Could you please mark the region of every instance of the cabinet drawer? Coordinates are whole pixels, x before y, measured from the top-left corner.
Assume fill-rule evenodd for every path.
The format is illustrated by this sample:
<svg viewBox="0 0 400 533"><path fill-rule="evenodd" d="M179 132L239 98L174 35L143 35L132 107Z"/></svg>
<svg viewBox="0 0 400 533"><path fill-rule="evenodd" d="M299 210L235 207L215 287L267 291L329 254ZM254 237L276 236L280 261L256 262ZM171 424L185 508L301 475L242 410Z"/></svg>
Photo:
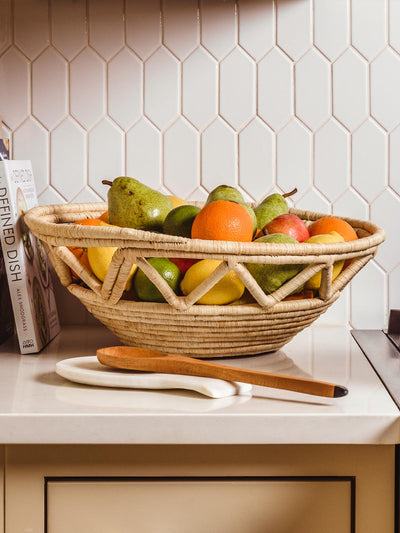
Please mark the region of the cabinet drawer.
<svg viewBox="0 0 400 533"><path fill-rule="evenodd" d="M263 533L267 532L280 533L349 533L353 532L352 521L352 482L348 478L225 478L131 479L103 480L70 479L48 480L46 509L48 533L129 533L133 532L148 533L203 533L208 530L223 533Z"/></svg>

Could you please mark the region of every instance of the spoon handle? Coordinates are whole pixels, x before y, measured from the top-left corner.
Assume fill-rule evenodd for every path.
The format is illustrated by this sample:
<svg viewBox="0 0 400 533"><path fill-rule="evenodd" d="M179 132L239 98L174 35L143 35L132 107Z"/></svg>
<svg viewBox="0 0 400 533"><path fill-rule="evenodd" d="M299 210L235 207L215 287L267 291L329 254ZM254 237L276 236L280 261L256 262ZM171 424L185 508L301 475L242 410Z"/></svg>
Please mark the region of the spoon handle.
<svg viewBox="0 0 400 533"><path fill-rule="evenodd" d="M110 351L109 353L106 347L97 351L98 360L103 364L116 368L163 373L189 375L214 378L230 381L236 381L278 389L282 389L324 397L343 397L349 392L345 387L335 384L308 379L239 368L208 361L198 360L194 358L172 354L168 354L146 358L131 356L129 350L125 350L121 353Z"/></svg>

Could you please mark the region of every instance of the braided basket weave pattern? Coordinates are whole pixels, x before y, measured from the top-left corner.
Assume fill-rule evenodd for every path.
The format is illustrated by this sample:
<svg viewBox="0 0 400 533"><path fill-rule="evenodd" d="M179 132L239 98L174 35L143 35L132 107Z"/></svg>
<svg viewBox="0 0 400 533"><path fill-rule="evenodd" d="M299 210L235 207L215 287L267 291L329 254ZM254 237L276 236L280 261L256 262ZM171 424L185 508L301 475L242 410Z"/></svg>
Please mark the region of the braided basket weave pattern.
<svg viewBox="0 0 400 533"><path fill-rule="evenodd" d="M373 258L385 237L383 230L371 222L344 218L357 232L359 240L329 244L313 243L250 243L189 239L128 228L74 225L75 221L85 218L98 218L107 208L107 203L100 203L51 205L32 208L25 216L25 221L34 235L42 240L61 283L86 306L89 311L118 337L124 344L157 349L204 358L258 354L276 350L288 342L299 332L316 320L339 296L341 291L368 261ZM217 259L223 261L211 275L187 296L177 296L161 276L145 259L151 257ZM246 263L305 264L304 270L271 294L265 294L246 268ZM199 305L195 302L230 270L235 271L247 288L244 298L234 304L222 306ZM117 248L103 283L82 265L67 246L112 246ZM133 264L137 264L165 297L166 303L149 303L126 299L125 286ZM318 295L310 299L284 300L320 270L322 279ZM309 223L327 215L292 208L290 211ZM345 260L345 267L337 278L332 282L332 266L338 260ZM85 283L81 285L73 280L70 269L74 270Z"/></svg>

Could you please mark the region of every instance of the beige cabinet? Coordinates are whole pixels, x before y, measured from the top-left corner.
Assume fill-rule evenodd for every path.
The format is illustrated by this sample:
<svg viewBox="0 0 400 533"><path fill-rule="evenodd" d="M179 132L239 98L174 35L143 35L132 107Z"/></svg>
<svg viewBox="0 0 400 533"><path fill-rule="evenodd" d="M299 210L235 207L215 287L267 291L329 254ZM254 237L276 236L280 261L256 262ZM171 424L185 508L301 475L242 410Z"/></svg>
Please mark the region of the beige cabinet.
<svg viewBox="0 0 400 533"><path fill-rule="evenodd" d="M213 531L217 533L322 533L394 533L394 446L388 446L134 446L7 446L5 462L5 533L31 532L64 533L177 533Z"/></svg>

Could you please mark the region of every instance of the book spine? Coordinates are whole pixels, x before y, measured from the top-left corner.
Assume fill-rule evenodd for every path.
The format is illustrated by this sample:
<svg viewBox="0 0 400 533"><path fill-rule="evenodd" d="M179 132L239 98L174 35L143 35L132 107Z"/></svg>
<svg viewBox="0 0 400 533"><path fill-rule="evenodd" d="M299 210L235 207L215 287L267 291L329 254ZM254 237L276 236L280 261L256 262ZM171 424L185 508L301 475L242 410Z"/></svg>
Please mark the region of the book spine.
<svg viewBox="0 0 400 533"><path fill-rule="evenodd" d="M14 314L16 330L18 335L21 353L31 353L39 350L37 343L35 331L31 319L31 310L26 308L28 297L24 275L24 267L23 262L16 224L17 220L14 212L12 199L9 192L9 185L6 176L0 172L0 235L11 300Z"/></svg>

